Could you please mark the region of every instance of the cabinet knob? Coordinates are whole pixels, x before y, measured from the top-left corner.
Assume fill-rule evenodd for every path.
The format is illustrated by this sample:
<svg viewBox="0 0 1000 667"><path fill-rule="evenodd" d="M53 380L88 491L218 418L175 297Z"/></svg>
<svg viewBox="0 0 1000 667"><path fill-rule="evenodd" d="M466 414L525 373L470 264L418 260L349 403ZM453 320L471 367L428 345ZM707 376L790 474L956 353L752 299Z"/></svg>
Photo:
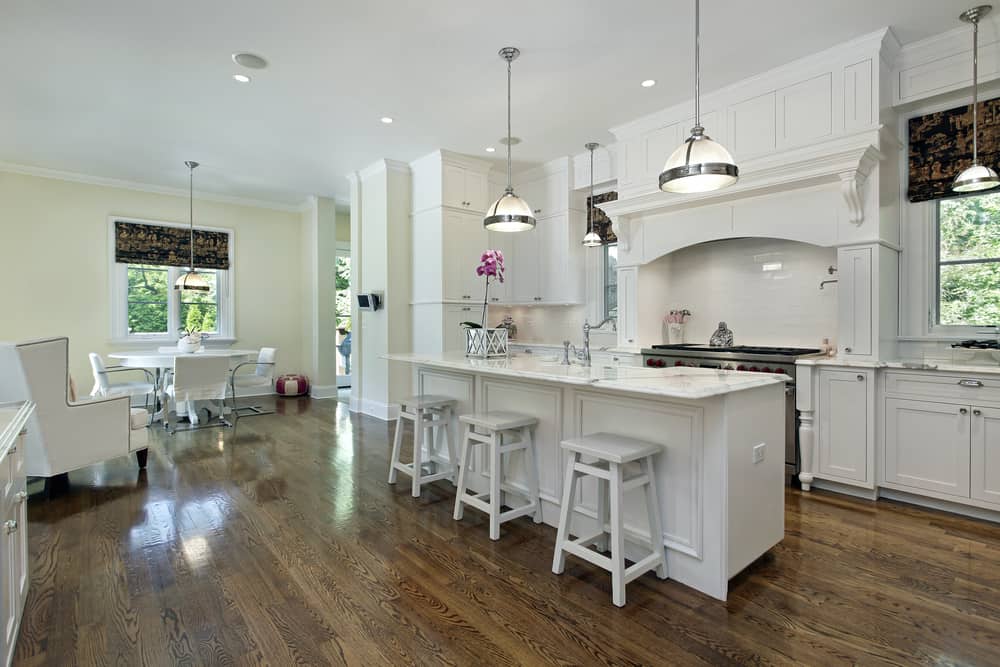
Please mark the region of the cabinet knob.
<svg viewBox="0 0 1000 667"><path fill-rule="evenodd" d="M539 208L540 209L535 209L534 208L533 213L537 214L541 213L541 209Z"/></svg>
<svg viewBox="0 0 1000 667"><path fill-rule="evenodd" d="M4 523L4 528L6 533L10 534L16 531L18 527L18 522L15 520L9 520Z"/></svg>
<svg viewBox="0 0 1000 667"><path fill-rule="evenodd" d="M28 497L26 491L21 491L14 495L14 499L16 504L20 504L24 502Z"/></svg>
<svg viewBox="0 0 1000 667"><path fill-rule="evenodd" d="M973 411L973 415L977 416L981 416L982 415L982 411L978 409L974 409Z"/></svg>
<svg viewBox="0 0 1000 667"><path fill-rule="evenodd" d="M863 374L858 374L857 376L857 380L860 381L864 381L865 378Z"/></svg>
<svg viewBox="0 0 1000 667"><path fill-rule="evenodd" d="M978 388L984 386L982 381L977 380L973 379L962 379L957 382L958 385L968 387L974 387Z"/></svg>
<svg viewBox="0 0 1000 667"><path fill-rule="evenodd" d="M968 409L963 407L959 409L960 414L964 415L968 414Z"/></svg>
<svg viewBox="0 0 1000 667"><path fill-rule="evenodd" d="M844 350L845 353L850 353L852 352L852 348L850 347L845 347Z"/></svg>

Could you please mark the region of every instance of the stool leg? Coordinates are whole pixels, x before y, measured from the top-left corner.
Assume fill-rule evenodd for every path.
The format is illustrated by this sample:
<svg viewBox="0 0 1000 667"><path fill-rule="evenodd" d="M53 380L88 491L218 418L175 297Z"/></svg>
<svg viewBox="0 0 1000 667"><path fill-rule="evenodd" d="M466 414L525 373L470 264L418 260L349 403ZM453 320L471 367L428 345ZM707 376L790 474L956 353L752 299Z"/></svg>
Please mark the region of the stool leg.
<svg viewBox="0 0 1000 667"><path fill-rule="evenodd" d="M458 475L456 500L453 515L454 520L462 520L464 512L464 504L462 501L466 492L466 476L470 458L471 451L469 434L471 429L470 425L466 424L464 428L464 432L461 445L461 457L459 461L459 470Z"/></svg>
<svg viewBox="0 0 1000 667"><path fill-rule="evenodd" d="M538 524L542 522L542 509L540 498L537 465L532 429L531 427L525 427L521 429L521 439L526 445L524 452L528 478L528 489L531 501L535 503L535 510L533 516L534 523Z"/></svg>
<svg viewBox="0 0 1000 667"><path fill-rule="evenodd" d="M422 468L422 457L424 422L424 410L420 408L415 409L414 431L413 454L413 470L411 490L411 495L416 498L420 496Z"/></svg>
<svg viewBox="0 0 1000 667"><path fill-rule="evenodd" d="M499 539L500 535L501 496L502 470L502 457L500 449L500 439L497 432L492 432L489 446L491 459L490 496L490 539L495 541Z"/></svg>
<svg viewBox="0 0 1000 667"><path fill-rule="evenodd" d="M453 484L457 484L457 479L459 475L459 460L456 455L456 448L453 436L452 428L453 412L450 406L445 408L444 413L446 420L443 425L444 436L447 440L447 446L449 457L449 461L453 468L453 476L452 478Z"/></svg>
<svg viewBox="0 0 1000 667"><path fill-rule="evenodd" d="M612 600L615 605L620 607L625 605L625 589L624 574L625 566L623 520L623 491L621 469L620 465L615 463L609 463L610 478L610 493L611 545Z"/></svg>
<svg viewBox="0 0 1000 667"><path fill-rule="evenodd" d="M572 513L572 506L575 498L576 482L575 464L579 459L579 454L572 451L567 461L560 512L560 520L558 525L552 571L556 574L562 574L565 566L565 553L563 546L569 536L570 524Z"/></svg>
<svg viewBox="0 0 1000 667"><path fill-rule="evenodd" d="M645 471L650 481L646 486L646 499L651 538L651 548L654 553L658 553L662 559L660 565L656 567L656 576L661 579L666 579L667 575L662 526L653 457L649 456L645 458Z"/></svg>
<svg viewBox="0 0 1000 667"><path fill-rule="evenodd" d="M395 431L393 441L393 445L390 463L390 468L388 480L388 484L395 484L397 480L397 471L396 466L399 462L401 444L403 427L403 412L406 406L401 406L400 412L397 418Z"/></svg>
<svg viewBox="0 0 1000 667"><path fill-rule="evenodd" d="M597 550L603 553L608 551L609 546L609 542L607 533L609 520L609 494L610 482L595 477L597 488L597 529L605 532L595 543Z"/></svg>

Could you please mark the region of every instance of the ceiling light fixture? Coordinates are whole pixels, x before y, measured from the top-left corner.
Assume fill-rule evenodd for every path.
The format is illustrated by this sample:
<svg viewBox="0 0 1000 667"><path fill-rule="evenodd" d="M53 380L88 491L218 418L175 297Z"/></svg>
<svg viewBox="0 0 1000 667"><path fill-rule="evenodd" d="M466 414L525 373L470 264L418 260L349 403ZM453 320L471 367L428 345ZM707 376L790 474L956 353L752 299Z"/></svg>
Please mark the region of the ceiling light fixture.
<svg viewBox="0 0 1000 667"><path fill-rule="evenodd" d="M973 24L973 98L972 102L973 114L973 156L972 165L957 175L952 185L952 190L961 193L981 191L996 188L1000 183L1000 178L994 170L987 166L978 164L978 93L977 89L978 81L978 28L980 19L988 14L992 9L992 5L982 5L968 10L962 13L959 17L961 21Z"/></svg>
<svg viewBox="0 0 1000 667"><path fill-rule="evenodd" d="M590 153L590 196L588 201L587 214L587 232L582 243L586 247L600 247L603 243L600 235L595 232L593 225L594 195L594 150L599 147L599 143L593 142L585 143L585 147Z"/></svg>
<svg viewBox="0 0 1000 667"><path fill-rule="evenodd" d="M390 117L385 116L380 118L380 121L384 124L392 124L394 121L394 119Z"/></svg>
<svg viewBox="0 0 1000 667"><path fill-rule="evenodd" d="M235 74L231 77L236 81L242 83L248 83L252 80L248 75L242 74Z"/></svg>
<svg viewBox="0 0 1000 667"><path fill-rule="evenodd" d="M716 190L734 184L738 179L739 170L730 154L722 145L715 142L705 134L700 122L700 0L695 0L695 88L694 92L695 114L694 125L687 140L670 155L659 177L659 186L662 191L678 193L695 193Z"/></svg>
<svg viewBox="0 0 1000 667"><path fill-rule="evenodd" d="M511 62L520 55L519 49L512 47L505 47L499 51L500 57L507 62L507 136L506 140L507 152L507 184L504 194L490 206L484 219L484 226L487 230L502 232L519 232L533 229L536 223L531 207L522 199L516 195L512 186L511 165L511 147L514 143L511 134Z"/></svg>
<svg viewBox="0 0 1000 667"><path fill-rule="evenodd" d="M262 57L253 53L243 52L235 52L231 57L234 63L250 69L263 69L268 66L268 62Z"/></svg>
<svg viewBox="0 0 1000 667"><path fill-rule="evenodd" d="M495 148L491 146L485 148L485 151L489 153L493 153L495 152Z"/></svg>
<svg viewBox="0 0 1000 667"><path fill-rule="evenodd" d="M654 86L656 85L656 81L652 79L646 79L648 80L643 80L640 85L645 88L649 88Z"/></svg>
<svg viewBox="0 0 1000 667"><path fill-rule="evenodd" d="M189 210L190 232L189 240L190 256L190 264L188 272L181 275L176 281L174 285L175 290L209 291L210 287L203 277L195 270L194 255L193 199L193 170L198 167L200 163L193 161L185 161L185 165L189 168Z"/></svg>

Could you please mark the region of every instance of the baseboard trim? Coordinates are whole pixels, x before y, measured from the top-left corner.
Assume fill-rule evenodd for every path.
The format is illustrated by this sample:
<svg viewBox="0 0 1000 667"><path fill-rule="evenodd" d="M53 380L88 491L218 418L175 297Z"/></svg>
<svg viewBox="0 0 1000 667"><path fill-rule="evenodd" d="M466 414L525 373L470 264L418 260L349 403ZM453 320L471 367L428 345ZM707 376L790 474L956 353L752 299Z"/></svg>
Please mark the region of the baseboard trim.
<svg viewBox="0 0 1000 667"><path fill-rule="evenodd" d="M315 385L311 387L309 394L311 398L318 399L337 398L338 387L335 385Z"/></svg>
<svg viewBox="0 0 1000 667"><path fill-rule="evenodd" d="M961 503L952 502L931 497L913 494L898 490L880 487L879 492L879 497L899 502L971 517L996 523L1000 523L1000 512Z"/></svg>
<svg viewBox="0 0 1000 667"><path fill-rule="evenodd" d="M877 499L877 491L865 488L857 487L847 484L815 478L811 484L813 488L825 490L834 492L866 500L873 501Z"/></svg>
<svg viewBox="0 0 1000 667"><path fill-rule="evenodd" d="M364 399L357 399L352 398L350 406L350 411L357 412L385 421L391 421L397 419L400 406L397 404L385 403Z"/></svg>

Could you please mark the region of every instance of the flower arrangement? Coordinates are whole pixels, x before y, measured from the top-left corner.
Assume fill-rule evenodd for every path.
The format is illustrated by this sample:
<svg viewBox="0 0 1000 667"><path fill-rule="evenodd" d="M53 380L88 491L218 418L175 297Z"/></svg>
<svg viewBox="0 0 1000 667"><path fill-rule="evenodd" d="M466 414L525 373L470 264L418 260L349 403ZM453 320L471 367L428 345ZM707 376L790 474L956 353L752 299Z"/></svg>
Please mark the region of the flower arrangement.
<svg viewBox="0 0 1000 667"><path fill-rule="evenodd" d="M674 309L669 311L663 318L663 322L669 326L671 324L684 324L692 314L690 310L686 309Z"/></svg>
<svg viewBox="0 0 1000 667"><path fill-rule="evenodd" d="M485 328L488 303L489 286L493 282L504 283L505 267L503 252L497 249L487 249L481 255L479 264L476 268L477 276L485 278L484 300L481 319L481 323L469 322L463 322L462 326L466 328Z"/></svg>

